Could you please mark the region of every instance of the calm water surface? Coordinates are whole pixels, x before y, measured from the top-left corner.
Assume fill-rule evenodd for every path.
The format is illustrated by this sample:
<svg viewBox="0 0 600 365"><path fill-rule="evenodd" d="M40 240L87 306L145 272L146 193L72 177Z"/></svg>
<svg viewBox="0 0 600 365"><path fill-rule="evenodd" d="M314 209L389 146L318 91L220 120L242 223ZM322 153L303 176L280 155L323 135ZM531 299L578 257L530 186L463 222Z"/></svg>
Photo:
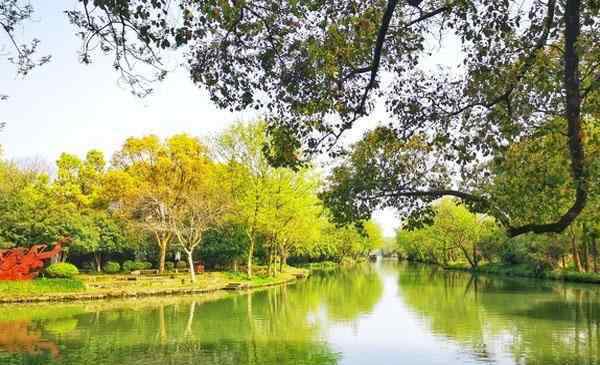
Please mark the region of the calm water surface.
<svg viewBox="0 0 600 365"><path fill-rule="evenodd" d="M445 364L600 364L600 287L492 277L474 277L467 273L445 272L429 267L385 262L363 268L318 274L301 283L240 295L217 294L215 298L189 297L62 305L0 307L0 364L131 364L274 365Z"/></svg>

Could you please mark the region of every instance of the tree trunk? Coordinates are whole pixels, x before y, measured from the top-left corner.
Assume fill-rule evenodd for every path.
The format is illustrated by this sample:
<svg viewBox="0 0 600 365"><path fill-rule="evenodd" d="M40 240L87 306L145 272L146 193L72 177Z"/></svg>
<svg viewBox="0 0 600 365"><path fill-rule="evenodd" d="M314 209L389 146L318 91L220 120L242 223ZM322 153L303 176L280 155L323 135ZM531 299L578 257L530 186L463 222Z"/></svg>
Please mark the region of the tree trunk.
<svg viewBox="0 0 600 365"><path fill-rule="evenodd" d="M591 243L593 255L593 269L596 274L598 272L597 263L597 249L595 236L591 238Z"/></svg>
<svg viewBox="0 0 600 365"><path fill-rule="evenodd" d="M166 256L167 250L167 246L166 241L162 241L164 242L159 242L160 252L159 271L160 274L164 273L165 269Z"/></svg>
<svg viewBox="0 0 600 365"><path fill-rule="evenodd" d="M235 259L233 261L233 271L237 273L238 271L238 261L239 260Z"/></svg>
<svg viewBox="0 0 600 365"><path fill-rule="evenodd" d="M579 259L579 256L577 248L576 239L573 235L571 238L572 251L572 255L575 267L578 272L582 272L583 271L581 263Z"/></svg>
<svg viewBox="0 0 600 365"><path fill-rule="evenodd" d="M287 251L286 253L285 250L282 253L281 258L279 272L282 273L284 268L287 264Z"/></svg>
<svg viewBox="0 0 600 365"><path fill-rule="evenodd" d="M267 271L269 276L271 276L273 271L273 262L274 260L273 249L272 245L268 247L267 262Z"/></svg>
<svg viewBox="0 0 600 365"><path fill-rule="evenodd" d="M195 271L193 259L193 248L189 250L187 249L185 249L186 255L187 253L187 258L190 271L190 276L192 283L195 283L196 280Z"/></svg>
<svg viewBox="0 0 600 365"><path fill-rule="evenodd" d="M584 246L582 256L583 254L582 262L583 260L583 267L587 273L588 272L590 271L589 258L589 250L587 238L584 236L582 241Z"/></svg>
<svg viewBox="0 0 600 365"><path fill-rule="evenodd" d="M254 249L255 242L254 241L254 237L250 237L250 245L248 250L247 261L247 274L250 279L252 276L252 265Z"/></svg>
<svg viewBox="0 0 600 365"><path fill-rule="evenodd" d="M99 254L95 253L94 256L95 261L96 265L96 271L98 272L102 272L101 262L101 258Z"/></svg>

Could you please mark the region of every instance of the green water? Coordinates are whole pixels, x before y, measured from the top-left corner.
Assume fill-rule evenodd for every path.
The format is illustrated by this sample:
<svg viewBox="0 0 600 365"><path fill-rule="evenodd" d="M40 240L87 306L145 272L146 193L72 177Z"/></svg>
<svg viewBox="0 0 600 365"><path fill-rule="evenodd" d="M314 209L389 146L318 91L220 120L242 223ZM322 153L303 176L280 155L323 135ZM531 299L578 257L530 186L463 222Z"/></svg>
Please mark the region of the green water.
<svg viewBox="0 0 600 365"><path fill-rule="evenodd" d="M184 297L61 305L13 306L0 307L0 364L146 364L217 364L228 365L345 364L349 365L418 364L600 364L600 287L497 277L474 277L466 273L440 271L430 267L388 263L380 263L362 268L315 275L307 280L293 285L238 295L216 294L211 297Z"/></svg>

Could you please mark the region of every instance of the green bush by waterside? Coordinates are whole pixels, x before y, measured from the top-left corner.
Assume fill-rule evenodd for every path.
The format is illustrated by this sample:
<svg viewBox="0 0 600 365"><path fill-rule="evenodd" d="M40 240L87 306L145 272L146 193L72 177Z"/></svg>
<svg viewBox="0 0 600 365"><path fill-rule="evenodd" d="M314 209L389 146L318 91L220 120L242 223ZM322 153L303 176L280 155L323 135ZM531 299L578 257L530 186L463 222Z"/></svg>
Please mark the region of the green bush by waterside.
<svg viewBox="0 0 600 365"><path fill-rule="evenodd" d="M127 260L123 262L122 266L122 270L125 272L129 272L137 270L144 270L151 269L153 265L149 262L145 261L137 261Z"/></svg>
<svg viewBox="0 0 600 365"><path fill-rule="evenodd" d="M72 278L80 273L76 266L69 263L62 262L58 263L52 264L46 268L45 272L48 277L53 278Z"/></svg>
<svg viewBox="0 0 600 365"><path fill-rule="evenodd" d="M117 262L109 261L104 265L103 269L105 273L112 274L120 272L121 268L121 265Z"/></svg>

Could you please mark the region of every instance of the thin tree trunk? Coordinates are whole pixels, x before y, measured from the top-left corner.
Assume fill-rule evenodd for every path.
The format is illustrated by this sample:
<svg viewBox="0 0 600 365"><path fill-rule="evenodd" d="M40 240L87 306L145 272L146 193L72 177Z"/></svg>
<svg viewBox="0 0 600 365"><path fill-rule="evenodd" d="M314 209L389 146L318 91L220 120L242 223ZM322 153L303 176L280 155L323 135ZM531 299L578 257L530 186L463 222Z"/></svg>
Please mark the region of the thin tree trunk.
<svg viewBox="0 0 600 365"><path fill-rule="evenodd" d="M252 276L252 265L254 249L255 242L254 241L254 237L251 236L250 241L250 245L248 250L247 261L247 274L250 279Z"/></svg>
<svg viewBox="0 0 600 365"><path fill-rule="evenodd" d="M287 264L287 252L284 250L281 257L280 268L280 273L282 273L284 268Z"/></svg>
<svg viewBox="0 0 600 365"><path fill-rule="evenodd" d="M579 259L579 256L577 248L576 239L575 237L571 237L572 253L572 255L575 267L578 272L582 272L583 271L581 263Z"/></svg>
<svg viewBox="0 0 600 365"><path fill-rule="evenodd" d="M589 258L589 250L587 238L584 236L582 241L584 246L583 249L583 266L586 272L588 272L590 271Z"/></svg>
<svg viewBox="0 0 600 365"><path fill-rule="evenodd" d="M165 269L166 255L167 249L167 245L165 241L161 241L163 242L159 242L160 252L159 272L160 274L164 273Z"/></svg>
<svg viewBox="0 0 600 365"><path fill-rule="evenodd" d="M187 258L190 271L190 276L192 283L195 283L196 280L195 271L193 259L193 248L191 249L184 249L187 255Z"/></svg>
<svg viewBox="0 0 600 365"><path fill-rule="evenodd" d="M95 261L96 265L96 271L98 272L102 272L101 262L101 258L100 255L95 253L94 256Z"/></svg>
<svg viewBox="0 0 600 365"><path fill-rule="evenodd" d="M598 252L597 251L596 238L592 236L591 240L593 256L593 269L596 274L598 272L597 263L597 256Z"/></svg>

